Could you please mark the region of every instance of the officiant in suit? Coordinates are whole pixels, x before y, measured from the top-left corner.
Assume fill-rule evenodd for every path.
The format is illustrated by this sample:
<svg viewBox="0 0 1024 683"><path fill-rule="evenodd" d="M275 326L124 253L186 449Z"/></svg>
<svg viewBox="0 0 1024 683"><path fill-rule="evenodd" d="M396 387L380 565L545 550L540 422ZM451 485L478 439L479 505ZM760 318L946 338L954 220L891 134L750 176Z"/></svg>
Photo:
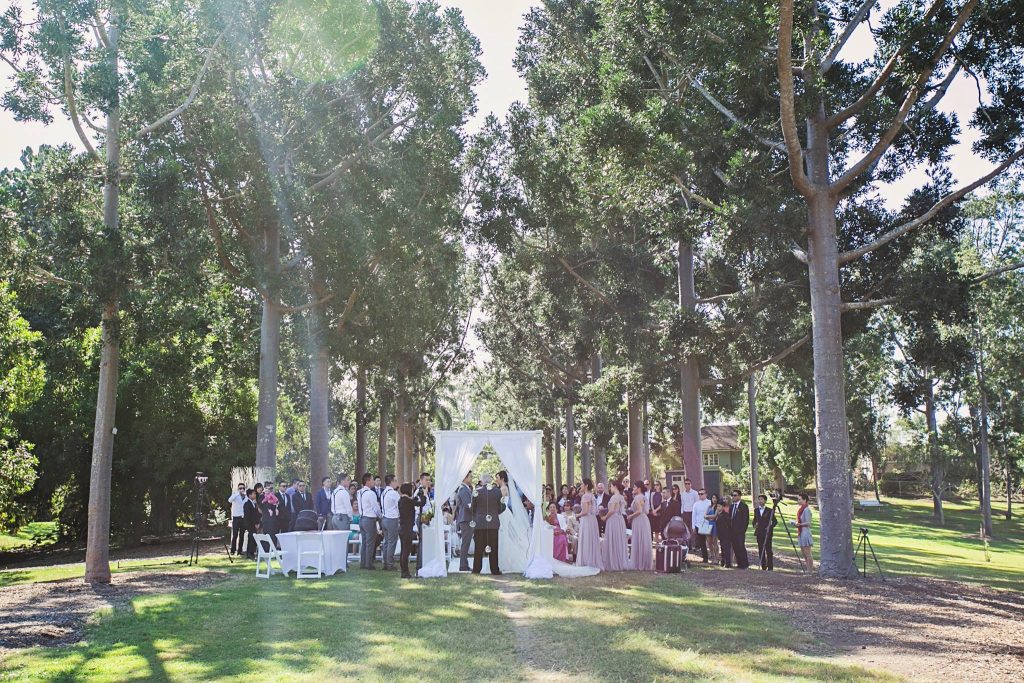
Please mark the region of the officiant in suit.
<svg viewBox="0 0 1024 683"><path fill-rule="evenodd" d="M472 572L476 574L481 574L484 549L489 547L490 574L494 576L501 575L498 564L499 553L498 544L498 530L500 526L499 516L505 507L501 500L501 489L493 484L490 475L484 475L481 485L473 492L472 503L472 525L474 533L474 562Z"/></svg>
<svg viewBox="0 0 1024 683"><path fill-rule="evenodd" d="M473 491L471 487L472 475L471 470L465 476L456 493L456 522L460 538L460 571L466 572L470 571L469 560L469 547L473 537L473 530L470 523L472 519L472 509Z"/></svg>

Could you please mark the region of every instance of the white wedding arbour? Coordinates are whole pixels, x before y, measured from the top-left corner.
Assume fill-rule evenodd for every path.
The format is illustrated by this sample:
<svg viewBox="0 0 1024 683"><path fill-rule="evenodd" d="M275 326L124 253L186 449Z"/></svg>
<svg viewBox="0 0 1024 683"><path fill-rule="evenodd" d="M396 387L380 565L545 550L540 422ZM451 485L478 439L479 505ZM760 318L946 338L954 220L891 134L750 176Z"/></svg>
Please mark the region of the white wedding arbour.
<svg viewBox="0 0 1024 683"><path fill-rule="evenodd" d="M597 570L565 564L553 559L551 533L543 519L543 467L541 441L542 431L510 432L484 431L435 431L436 461L435 481L436 485L435 500L439 510L442 501L449 499L487 445L493 449L508 473L510 493L506 511L502 513L499 531L499 561L503 556L514 574L521 566L524 577L534 579L550 579L556 574L563 576L593 575ZM444 546L442 516L437 516L436 521L423 529L424 564L417 574L421 577L432 578L448 576ZM517 487L535 507L533 525L529 526L527 513L516 491ZM516 556L525 558L525 563L514 561ZM506 549L501 545L506 542L514 546Z"/></svg>

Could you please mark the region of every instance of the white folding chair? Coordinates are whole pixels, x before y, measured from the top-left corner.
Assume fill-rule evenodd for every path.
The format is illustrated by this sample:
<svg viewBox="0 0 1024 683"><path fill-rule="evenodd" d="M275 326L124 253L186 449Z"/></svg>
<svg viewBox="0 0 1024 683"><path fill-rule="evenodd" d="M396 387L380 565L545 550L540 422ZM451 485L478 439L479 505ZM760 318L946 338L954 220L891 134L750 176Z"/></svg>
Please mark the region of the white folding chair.
<svg viewBox="0 0 1024 683"><path fill-rule="evenodd" d="M278 550L275 545L272 538L269 534L254 534L253 537L256 543L257 549L256 576L269 579L275 571L271 563L276 560L279 566L275 573L283 574L282 559L286 551ZM266 572L261 574L261 562L265 562L266 566Z"/></svg>
<svg viewBox="0 0 1024 683"><path fill-rule="evenodd" d="M296 544L297 557L296 578L320 578L323 574L324 551L322 533L301 533L297 535ZM317 567L315 573L306 572L305 569L313 567ZM315 557L315 564L305 558Z"/></svg>
<svg viewBox="0 0 1024 683"><path fill-rule="evenodd" d="M353 528L350 532L347 548L347 560L360 558L361 547L362 543L362 536L358 528Z"/></svg>
<svg viewBox="0 0 1024 683"><path fill-rule="evenodd" d="M453 537L454 535L452 525L444 525L443 529L444 549L446 560L446 566L450 563L453 558Z"/></svg>

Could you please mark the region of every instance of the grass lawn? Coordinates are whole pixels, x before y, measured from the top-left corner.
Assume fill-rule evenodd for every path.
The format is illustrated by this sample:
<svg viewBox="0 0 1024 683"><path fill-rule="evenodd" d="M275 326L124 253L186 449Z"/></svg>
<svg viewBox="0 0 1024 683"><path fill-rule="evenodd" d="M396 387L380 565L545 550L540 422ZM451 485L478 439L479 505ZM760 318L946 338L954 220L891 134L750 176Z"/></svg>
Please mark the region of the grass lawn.
<svg viewBox="0 0 1024 683"><path fill-rule="evenodd" d="M883 498L883 508L858 509L854 524L855 539L860 527L868 527L870 539L884 572L903 575L922 575L988 585L996 588L1024 591L1024 517L1018 515L1008 522L1001 514L993 514L993 540L988 541L991 561L987 561L984 545L978 536L980 518L976 504L944 502L946 525L938 528L930 523L931 499L911 499ZM793 554L785 533L780 526L775 533L775 553ZM820 533L818 525L819 520L815 510L813 529L816 559ZM788 502L783 508L788 520L795 520L796 505ZM877 573L869 553L868 558L869 573ZM750 546L754 545L751 533ZM862 566L860 556L857 565Z"/></svg>
<svg viewBox="0 0 1024 683"><path fill-rule="evenodd" d="M403 581L394 573L353 571L350 575L308 582L276 577L270 582L240 575L204 590L137 598L130 609L104 615L86 631L87 642L72 647L23 650L0 664L0 678L23 681L236 680L241 676L282 677L292 681L357 680L522 680L538 674L586 680L672 680L684 676L701 680L779 681L784 680L884 681L890 678L861 669L797 655L793 650L801 641L790 629L775 624L775 615L700 591L677 576L608 575L573 581L532 582L509 578L505 589L520 592L526 626L517 627L508 615L500 582L486 577L456 576L434 581Z"/></svg>
<svg viewBox="0 0 1024 683"><path fill-rule="evenodd" d="M57 537L56 522L33 522L22 527L13 535L4 534L0 533L0 551L10 550L27 546L40 545L48 545L56 542Z"/></svg>

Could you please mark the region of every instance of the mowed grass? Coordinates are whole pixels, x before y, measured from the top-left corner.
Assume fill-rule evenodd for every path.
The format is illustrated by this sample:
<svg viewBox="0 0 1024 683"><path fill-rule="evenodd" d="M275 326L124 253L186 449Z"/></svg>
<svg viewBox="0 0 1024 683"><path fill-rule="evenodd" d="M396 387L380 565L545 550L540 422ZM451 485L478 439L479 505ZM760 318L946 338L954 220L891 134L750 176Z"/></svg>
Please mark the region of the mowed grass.
<svg viewBox="0 0 1024 683"><path fill-rule="evenodd" d="M944 502L946 524L942 527L931 525L931 499L883 498L883 508L857 509L853 529L855 545L861 526L868 529L868 536L884 572L891 575L927 576L987 585L1001 589L1024 591L1024 517L1019 514L1007 522L997 509L993 515L993 538L988 541L990 562L986 560L985 544L979 538L980 515L977 504ZM775 532L775 552L792 556L793 552L785 533L780 525ZM819 520L816 509L813 520L814 556L817 561L820 538ZM787 520L795 520L796 506L788 501L783 507ZM867 558L869 575L878 574L869 552ZM863 567L863 555L858 554L857 563L859 568ZM752 532L748 539L748 546L755 547Z"/></svg>
<svg viewBox="0 0 1024 683"><path fill-rule="evenodd" d="M394 573L353 571L349 574L318 581L303 581L277 576L270 582L249 576L230 578L208 589L136 598L129 609L103 614L86 632L87 641L72 647L24 650L0 663L0 680L37 681L229 681L283 677L288 681L453 679L486 680L517 669L518 664L508 645L512 640L512 624L503 611L499 595L489 580L470 576L446 581L401 581Z"/></svg>
<svg viewBox="0 0 1024 683"><path fill-rule="evenodd" d="M37 545L42 546L49 545L56 542L57 538L56 522L33 522L21 527L15 534L6 534L0 533L0 551L4 551Z"/></svg>
<svg viewBox="0 0 1024 683"><path fill-rule="evenodd" d="M527 664L534 672L564 679L638 681L671 680L742 681L897 681L886 674L800 655L793 651L805 641L781 616L740 601L725 599L697 588L680 576L626 572L579 579L536 582L514 579L515 589L523 593L526 622L537 637L530 643L533 660Z"/></svg>
<svg viewBox="0 0 1024 683"><path fill-rule="evenodd" d="M539 675L547 680L640 681L692 679L714 681L780 681L784 680L887 681L889 676L796 654L801 638L756 607L702 592L679 576L662 577L651 574L616 574L571 581L531 582L518 578L497 579L461 575L439 580L402 581L395 573L353 571L317 582L278 577L268 581L237 575L208 589L136 598L129 609L103 615L86 631L87 641L71 647L20 651L0 663L0 680L37 681L231 681L246 677L300 681L358 680L377 681L519 681ZM512 620L501 591L517 591L525 619Z"/></svg>
<svg viewBox="0 0 1024 683"><path fill-rule="evenodd" d="M0 570L0 587L31 583L44 583L84 577L84 562L46 566L26 567ZM143 558L142 559L110 562L110 566L112 574L134 571L171 571L188 568L187 557L177 556ZM203 555L200 565L205 568L238 573L251 573L254 564L250 561L237 559L232 563L225 555Z"/></svg>

